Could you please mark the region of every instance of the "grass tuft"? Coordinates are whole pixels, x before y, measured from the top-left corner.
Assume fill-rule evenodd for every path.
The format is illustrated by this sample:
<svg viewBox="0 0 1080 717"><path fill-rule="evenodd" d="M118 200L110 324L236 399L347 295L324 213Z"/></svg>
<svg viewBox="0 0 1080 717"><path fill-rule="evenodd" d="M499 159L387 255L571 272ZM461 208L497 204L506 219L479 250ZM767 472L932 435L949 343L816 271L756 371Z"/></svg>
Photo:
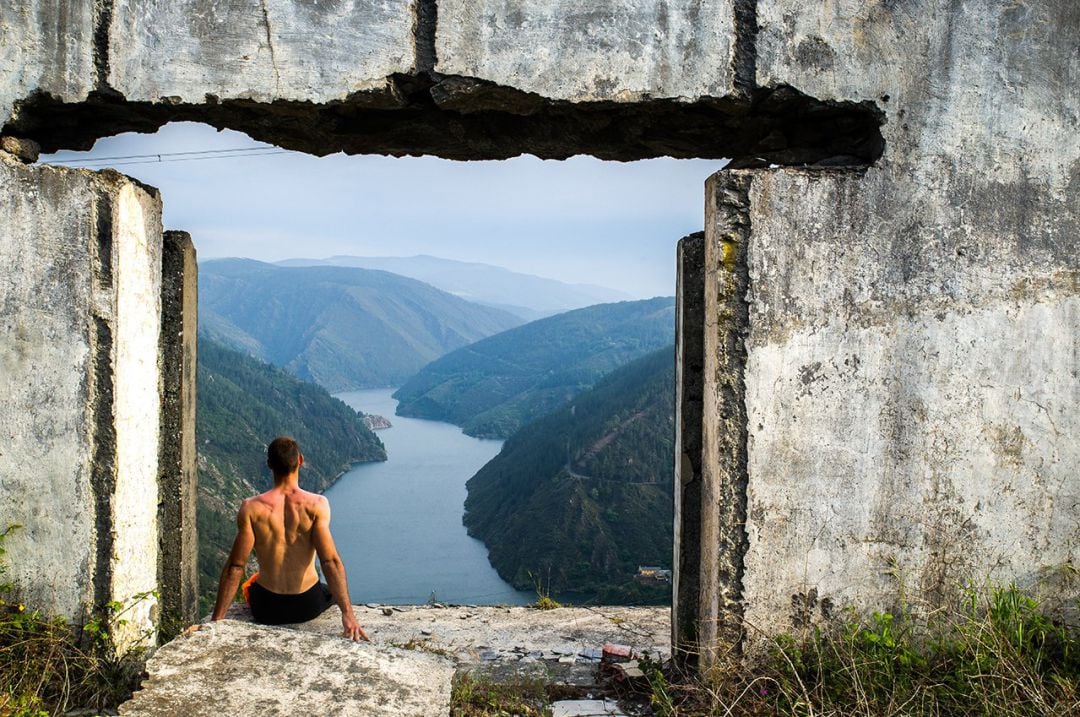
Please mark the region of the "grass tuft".
<svg viewBox="0 0 1080 717"><path fill-rule="evenodd" d="M687 716L722 715L741 716L778 715L828 717L859 714L886 717L945 717L975 715L1022 717L1038 715L1080 715L1080 628L1051 618L1035 597L1011 585L963 590L949 609L879 612L864 617L848 610L830 624L806 628L801 634L775 637L756 658L727 657L708 675L680 679L655 672L649 676L655 702L662 700L661 714Z"/></svg>
<svg viewBox="0 0 1080 717"><path fill-rule="evenodd" d="M458 673L452 682L451 717L550 717L548 689L543 680L519 678L512 681L497 682L486 676L469 673Z"/></svg>

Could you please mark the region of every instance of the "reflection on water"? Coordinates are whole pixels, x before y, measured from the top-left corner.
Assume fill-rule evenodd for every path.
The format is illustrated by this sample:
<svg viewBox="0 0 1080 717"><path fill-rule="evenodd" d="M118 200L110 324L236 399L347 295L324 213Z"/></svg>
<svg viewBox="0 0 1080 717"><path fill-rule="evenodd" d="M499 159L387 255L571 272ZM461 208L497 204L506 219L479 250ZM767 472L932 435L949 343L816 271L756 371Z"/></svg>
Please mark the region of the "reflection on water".
<svg viewBox="0 0 1080 717"><path fill-rule="evenodd" d="M535 600L535 594L518 592L499 577L488 561L484 543L468 536L461 520L466 493L465 482L500 450L502 441L477 439L464 435L458 427L447 423L394 416L397 402L391 398L392 388L337 394L339 398L356 409L389 417L394 427L377 432L387 448L388 462L357 465L326 492L332 508L332 530L348 574L351 595L354 602L413 604L428 602L433 593L438 602L466 604L524 604Z"/></svg>

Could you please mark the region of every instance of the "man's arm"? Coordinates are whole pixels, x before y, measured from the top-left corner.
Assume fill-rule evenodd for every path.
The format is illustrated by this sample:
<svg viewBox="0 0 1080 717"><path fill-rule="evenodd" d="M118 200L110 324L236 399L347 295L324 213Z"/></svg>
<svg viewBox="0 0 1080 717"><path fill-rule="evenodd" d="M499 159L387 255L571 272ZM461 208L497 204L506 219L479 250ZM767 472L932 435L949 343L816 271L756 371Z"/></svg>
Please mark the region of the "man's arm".
<svg viewBox="0 0 1080 717"><path fill-rule="evenodd" d="M312 539L331 593L340 609L345 636L353 640L369 640L368 636L355 617L348 590L345 568L336 549L330 530L330 510L329 503L325 497L319 495L317 504L314 524L312 530Z"/></svg>
<svg viewBox="0 0 1080 717"><path fill-rule="evenodd" d="M220 576L217 598L214 611L211 619L215 621L222 619L235 598L236 593L244 576L244 571L247 560L254 546L254 535L251 525L247 504L242 504L237 516L237 532L232 549Z"/></svg>

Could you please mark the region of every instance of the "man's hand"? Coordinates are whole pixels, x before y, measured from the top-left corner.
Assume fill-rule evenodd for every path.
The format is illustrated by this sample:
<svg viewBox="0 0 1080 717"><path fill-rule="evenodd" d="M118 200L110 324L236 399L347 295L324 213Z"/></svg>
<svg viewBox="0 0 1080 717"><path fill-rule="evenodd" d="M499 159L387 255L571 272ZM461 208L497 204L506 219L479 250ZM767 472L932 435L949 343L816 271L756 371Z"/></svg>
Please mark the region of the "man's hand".
<svg viewBox="0 0 1080 717"><path fill-rule="evenodd" d="M364 640L365 641L370 641L369 637L356 619L354 614L351 613L342 615L343 632L343 636L354 641Z"/></svg>

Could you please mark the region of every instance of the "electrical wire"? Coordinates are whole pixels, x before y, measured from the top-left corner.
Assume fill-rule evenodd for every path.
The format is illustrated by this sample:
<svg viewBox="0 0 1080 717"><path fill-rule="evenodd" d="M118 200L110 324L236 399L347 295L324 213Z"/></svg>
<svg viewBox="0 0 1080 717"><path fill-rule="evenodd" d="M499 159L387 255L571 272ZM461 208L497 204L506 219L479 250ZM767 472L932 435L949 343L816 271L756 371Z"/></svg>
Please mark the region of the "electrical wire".
<svg viewBox="0 0 1080 717"><path fill-rule="evenodd" d="M243 147L207 150L157 153L134 155L127 155L103 157L68 159L60 158L53 161L66 164L89 163L99 163L117 160L130 160L151 159L155 161L164 161L163 157L176 157L196 155L221 155L229 153L258 151L263 152L271 151L282 152L286 151L272 146L265 147Z"/></svg>
<svg viewBox="0 0 1080 717"><path fill-rule="evenodd" d="M259 157L286 154L292 154L292 152L275 148L250 148L242 152L232 150L228 153L163 153L159 155L139 155L147 159L135 159L128 161L110 161L106 159L84 160L71 160L55 159L42 164L66 166L80 161L77 167L95 171L103 169L138 165L208 160ZM202 156L176 156L174 155L200 154Z"/></svg>

